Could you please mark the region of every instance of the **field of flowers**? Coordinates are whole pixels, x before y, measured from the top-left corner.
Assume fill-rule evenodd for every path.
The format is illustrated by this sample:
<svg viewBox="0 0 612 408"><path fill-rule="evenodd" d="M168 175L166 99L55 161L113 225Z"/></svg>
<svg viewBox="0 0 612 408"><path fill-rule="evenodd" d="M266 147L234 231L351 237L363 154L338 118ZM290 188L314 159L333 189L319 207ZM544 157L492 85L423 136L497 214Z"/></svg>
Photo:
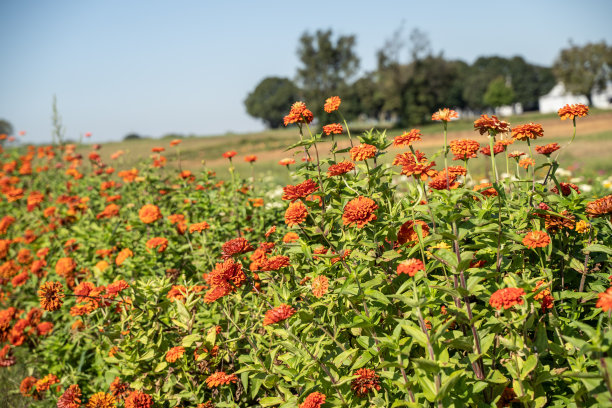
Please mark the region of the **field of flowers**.
<svg viewBox="0 0 612 408"><path fill-rule="evenodd" d="M153 149L152 159L131 170L115 171L111 164L120 156L101 157L95 145L86 158L77 153L74 145L12 148L2 151L0 178L0 403L8 407L110 408L191 407L505 407L612 407L612 336L611 239L612 195L599 184L582 191L559 171L559 158L588 118L588 106L568 105L558 111L572 138L562 145L546 139L544 127L534 122L515 126L485 114L474 122L474 139L446 140L456 112L444 108L432 115L445 139L439 151L428 157L418 149L422 134L415 128L389 140L385 132L371 131L352 136L341 114L341 99L333 96L326 101L322 132L312 133L313 113L300 101L291 106L284 125L295 128L295 143L282 161L292 182L280 190L257 174L257 156L238 157L234 151L225 152L230 178L220 179L208 168L195 172L167 167L166 155L180 152L181 139ZM351 147L340 150L334 141L330 151L320 149L323 138L348 133ZM470 170L479 160L488 164L492 180L481 184L473 179ZM249 162L252 171L246 175L235 172L236 160ZM390 163L382 159L392 145L403 149Z"/></svg>

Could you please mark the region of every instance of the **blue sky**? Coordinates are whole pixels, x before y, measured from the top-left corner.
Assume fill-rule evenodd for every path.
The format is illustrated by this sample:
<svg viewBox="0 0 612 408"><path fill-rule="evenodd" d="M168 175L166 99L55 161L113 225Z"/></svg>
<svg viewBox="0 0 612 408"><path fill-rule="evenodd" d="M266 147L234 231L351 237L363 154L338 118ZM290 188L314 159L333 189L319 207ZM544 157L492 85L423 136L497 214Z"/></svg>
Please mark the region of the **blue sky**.
<svg viewBox="0 0 612 408"><path fill-rule="evenodd" d="M608 0L565 1L418 1L263 1L52 0L2 0L0 4L0 49L4 58L0 70L0 117L9 120L17 131L26 130L26 141L45 142L51 139L51 103L55 93L68 138L75 139L87 131L93 132L92 141L118 140L130 132L157 137L170 132L207 135L263 129L261 122L248 116L242 100L266 76L294 76L299 62L295 51L302 32L332 28L336 34L356 34L362 72L375 68L375 53L404 21L406 36L413 27L428 33L434 52L443 51L445 57L471 62L480 55L522 56L529 62L550 66L561 48L566 47L570 38L577 44L604 40L612 44L612 2Z"/></svg>

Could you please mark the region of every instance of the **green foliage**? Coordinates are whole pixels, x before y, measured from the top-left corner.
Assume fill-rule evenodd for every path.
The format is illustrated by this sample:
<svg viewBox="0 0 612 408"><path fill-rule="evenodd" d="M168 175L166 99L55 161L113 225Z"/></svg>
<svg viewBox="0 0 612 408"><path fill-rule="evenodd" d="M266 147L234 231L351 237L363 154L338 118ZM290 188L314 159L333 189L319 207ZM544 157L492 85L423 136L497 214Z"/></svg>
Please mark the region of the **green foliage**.
<svg viewBox="0 0 612 408"><path fill-rule="evenodd" d="M483 101L487 106L492 107L497 107L505 105L509 105L514 102L515 95L511 87L503 77L498 77L490 82L485 93L483 97Z"/></svg>
<svg viewBox="0 0 612 408"><path fill-rule="evenodd" d="M244 102L248 113L253 117L262 119L268 128L280 128L283 124L283 117L287 112L287 107L299 99L299 90L288 78L269 77L262 80L247 97Z"/></svg>
<svg viewBox="0 0 612 408"><path fill-rule="evenodd" d="M607 81L612 80L612 47L607 45L605 41L598 43L588 43L583 46L580 46L570 43L570 47L562 50L561 51L553 66L553 70L555 75L559 81L563 82L568 91L586 96L591 106L591 94L595 91L605 89Z"/></svg>
<svg viewBox="0 0 612 408"><path fill-rule="evenodd" d="M0 134L4 134L8 136L14 135L13 134L14 130L12 125L9 121L4 119L0 119Z"/></svg>

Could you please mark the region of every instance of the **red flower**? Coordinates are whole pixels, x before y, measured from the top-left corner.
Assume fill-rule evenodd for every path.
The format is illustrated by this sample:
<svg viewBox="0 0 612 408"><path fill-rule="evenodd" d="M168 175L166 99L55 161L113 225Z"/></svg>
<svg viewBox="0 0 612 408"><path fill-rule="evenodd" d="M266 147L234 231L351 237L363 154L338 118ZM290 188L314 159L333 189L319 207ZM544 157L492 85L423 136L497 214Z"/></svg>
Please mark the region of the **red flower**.
<svg viewBox="0 0 612 408"><path fill-rule="evenodd" d="M306 106L303 102L295 102L291 107L289 115L284 117L284 125L286 126L293 123L311 123L314 118L313 114Z"/></svg>
<svg viewBox="0 0 612 408"><path fill-rule="evenodd" d="M377 151L376 147L372 145L363 143L350 149L351 160L356 161L362 161L366 160L375 156Z"/></svg>
<svg viewBox="0 0 612 408"><path fill-rule="evenodd" d="M295 309L286 304L282 304L267 311L264 316L263 325L265 326L277 323L283 321L287 319L297 312Z"/></svg>
<svg viewBox="0 0 612 408"><path fill-rule="evenodd" d="M233 239L226 242L222 245L222 257L225 259L233 257L233 256L242 254L253 251L255 249L245 238L240 237Z"/></svg>
<svg viewBox="0 0 612 408"><path fill-rule="evenodd" d="M429 235L429 229L428 225L424 222L420 220L413 221L409 220L403 224L398 232L397 242L401 245L407 243L412 244L409 246L414 246L415 242L419 239L417 232L416 225L420 225L423 239Z"/></svg>
<svg viewBox="0 0 612 408"><path fill-rule="evenodd" d="M323 275L319 275L313 279L312 284L312 292L314 296L318 298L322 298L327 292L329 287L329 281L327 277Z"/></svg>
<svg viewBox="0 0 612 408"><path fill-rule="evenodd" d="M184 354L185 350L185 348L181 346L171 348L165 355L165 360L170 363L173 363L179 359Z"/></svg>
<svg viewBox="0 0 612 408"><path fill-rule="evenodd" d="M524 303L524 299L522 298L525 294L524 290L520 288L505 288L498 290L492 294L489 302L491 306L498 310L502 308L507 309L515 305L521 305Z"/></svg>
<svg viewBox="0 0 612 408"><path fill-rule="evenodd" d="M522 242L527 247L533 249L539 247L545 247L551 243L550 238L547 233L543 231L536 230L530 232L526 234Z"/></svg>
<svg viewBox="0 0 612 408"><path fill-rule="evenodd" d="M418 271L425 270L425 266L422 261L418 259L413 258L405 261L401 263L397 266L397 275L403 274L407 274L411 277L415 276Z"/></svg>
<svg viewBox="0 0 612 408"><path fill-rule="evenodd" d="M481 117L474 122L474 130L478 130L481 135L488 133L491 135L495 135L499 133L505 133L510 131L510 127L508 122L503 121L499 120L494 114L490 117L487 115L481 115Z"/></svg>
<svg viewBox="0 0 612 408"><path fill-rule="evenodd" d="M338 123L334 123L327 125L323 126L323 130L326 135L335 134L341 134L343 131L342 125Z"/></svg>
<svg viewBox="0 0 612 408"><path fill-rule="evenodd" d="M328 169L327 173L328 177L336 176L341 175L347 173L355 168L355 167L354 163L345 161L339 163L331 165Z"/></svg>
<svg viewBox="0 0 612 408"><path fill-rule="evenodd" d="M125 408L151 408L153 405L153 400L151 396L140 391L134 390L128 396L125 400L124 405Z"/></svg>
<svg viewBox="0 0 612 408"><path fill-rule="evenodd" d="M589 107L583 104L568 104L558 110L558 114L561 120L569 119L573 119L576 117L583 117L588 115Z"/></svg>
<svg viewBox="0 0 612 408"><path fill-rule="evenodd" d="M458 113L455 111L447 108L443 108L432 114L432 120L435 121L441 121L448 122L453 118L458 118Z"/></svg>
<svg viewBox="0 0 612 408"><path fill-rule="evenodd" d="M256 161L257 160L257 156L255 155L248 155L244 157L244 161L251 163Z"/></svg>
<svg viewBox="0 0 612 408"><path fill-rule="evenodd" d="M606 292L600 293L598 295L598 300L596 304L596 307L600 308L605 312L606 312L612 309L612 286L605 291Z"/></svg>
<svg viewBox="0 0 612 408"><path fill-rule="evenodd" d="M338 96L334 96L329 98L325 100L324 108L325 112L330 113L338 109L341 103L341 98Z"/></svg>
<svg viewBox="0 0 612 408"><path fill-rule="evenodd" d="M58 282L47 282L40 286L38 291L38 295L40 302L42 308L48 311L53 311L57 310L62 306L64 297L63 288L62 284Z"/></svg>
<svg viewBox="0 0 612 408"><path fill-rule="evenodd" d="M345 207L342 218L343 220L343 224L350 226L354 224L359 228L363 228L368 223L377 219L375 212L378 208L378 205L372 200L366 197L360 196L348 202Z"/></svg>
<svg viewBox="0 0 612 408"><path fill-rule="evenodd" d="M157 206L152 204L145 204L139 211L139 217L142 222L146 224L152 223L162 218L161 212Z"/></svg>
<svg viewBox="0 0 612 408"><path fill-rule="evenodd" d="M394 146L408 146L417 141L421 141L421 134L419 129L413 129L408 132L404 132L404 133L400 135L395 137L393 143Z"/></svg>
<svg viewBox="0 0 612 408"><path fill-rule="evenodd" d="M157 248L157 252L161 253L165 251L166 250L168 245L168 241L166 238L160 237L156 237L147 241L146 246L147 248L152 249Z"/></svg>
<svg viewBox="0 0 612 408"><path fill-rule="evenodd" d="M380 386L379 377L373 369L360 368L353 374L358 377L354 379L351 383L351 389L355 392L358 397L365 397L371 392L375 390L380 390Z"/></svg>
<svg viewBox="0 0 612 408"><path fill-rule="evenodd" d="M299 408L321 408L321 406L325 403L326 397L325 395L319 392L313 392L308 395L303 402L299 406Z"/></svg>
<svg viewBox="0 0 612 408"><path fill-rule="evenodd" d="M300 201L297 201L290 203L285 213L285 223L290 227L294 225L298 225L305 221L307 217L308 213L307 207Z"/></svg>
<svg viewBox="0 0 612 408"><path fill-rule="evenodd" d="M560 149L560 146L556 143L552 143L542 146L535 146L535 149L537 153L542 154L548 156L554 152Z"/></svg>
<svg viewBox="0 0 612 408"><path fill-rule="evenodd" d="M283 187L283 193L282 200L289 200L293 202L301 198L305 198L319 189L317 183L310 179L305 180L305 181L294 186L290 185Z"/></svg>
<svg viewBox="0 0 612 408"><path fill-rule="evenodd" d="M291 158L283 158L285 159L281 159L278 163L280 165L287 166L287 167L292 164L295 164L295 160Z"/></svg>
<svg viewBox="0 0 612 408"><path fill-rule="evenodd" d="M221 385L224 385L232 383L236 383L238 380L235 374L229 374L229 375L222 371L217 371L209 376L205 381L208 387L211 388L217 387Z"/></svg>
<svg viewBox="0 0 612 408"><path fill-rule="evenodd" d="M223 157L226 158L230 159L236 155L238 153L235 151L228 151L222 154Z"/></svg>
<svg viewBox="0 0 612 408"><path fill-rule="evenodd" d="M563 196L567 196L570 195L572 189L573 190L578 194L581 194L579 187L572 183L568 183L562 182L560 183L561 191ZM552 192L556 194L559 194L559 190L558 190L557 186L556 186L551 189L551 193Z"/></svg>
<svg viewBox="0 0 612 408"><path fill-rule="evenodd" d="M528 138L532 139L536 139L539 137L543 137L543 128L541 124L529 123L528 124L517 126L512 129L512 137L517 140L521 140L524 141L528 139Z"/></svg>
<svg viewBox="0 0 612 408"><path fill-rule="evenodd" d="M79 408L81 404L81 395L82 397L81 391L78 385L74 384L69 387L59 398L57 402L57 408Z"/></svg>

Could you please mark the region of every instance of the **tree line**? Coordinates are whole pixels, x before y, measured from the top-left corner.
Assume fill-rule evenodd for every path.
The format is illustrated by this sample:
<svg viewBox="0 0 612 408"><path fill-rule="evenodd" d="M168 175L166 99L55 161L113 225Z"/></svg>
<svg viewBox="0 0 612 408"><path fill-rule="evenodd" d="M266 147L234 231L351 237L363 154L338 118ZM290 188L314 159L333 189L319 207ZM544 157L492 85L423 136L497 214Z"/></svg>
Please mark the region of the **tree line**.
<svg viewBox="0 0 612 408"><path fill-rule="evenodd" d="M289 105L298 100L305 100L317 118L323 111L323 103L328 96L337 95L343 99L343 115L349 120L359 118L394 121L400 126L420 124L429 119L432 112L443 107L479 112L505 105L520 103L525 111L537 110L539 97L549 92L558 81L563 82L569 91L590 97L591 92L605 87L607 81L612 79L612 48L604 42L579 46L570 43L570 47L561 51L552 68L527 63L520 55L509 58L494 56L479 57L472 65L463 61L446 59L441 52L434 53L427 34L415 28L408 36L400 26L377 52L377 65L375 70L358 75L360 60L355 51L356 35L334 36L332 30L319 30L313 33L306 32L300 37L297 49L300 63L294 79L273 76L264 78L244 100L248 114L261 120L270 128L280 127Z"/></svg>

